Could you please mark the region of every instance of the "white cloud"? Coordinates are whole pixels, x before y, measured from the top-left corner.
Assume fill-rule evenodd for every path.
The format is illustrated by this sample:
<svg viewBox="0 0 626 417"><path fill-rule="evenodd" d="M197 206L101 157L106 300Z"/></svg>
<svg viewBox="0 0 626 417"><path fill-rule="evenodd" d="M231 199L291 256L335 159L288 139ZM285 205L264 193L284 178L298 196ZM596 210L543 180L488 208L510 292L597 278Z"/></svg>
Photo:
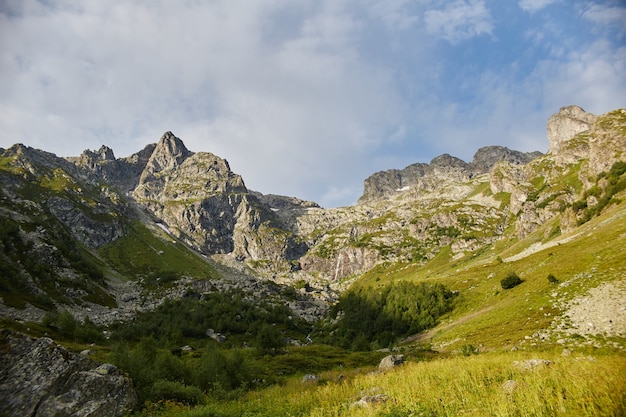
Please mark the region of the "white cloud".
<svg viewBox="0 0 626 417"><path fill-rule="evenodd" d="M541 82L544 93L543 101L549 106L553 107L576 104L591 112L601 113L625 106L626 88L626 47L614 49L608 41L598 40L568 54L565 60L546 60L538 65L534 75Z"/></svg>
<svg viewBox="0 0 626 417"><path fill-rule="evenodd" d="M209 151L229 160L233 170L242 175L248 187L262 192L293 195L331 206L357 201L365 178L380 169L399 168L446 152L467 159L481 146L499 144L522 150L535 150L545 144L545 120L562 105L577 104L595 113L624 105L624 51L608 41L586 40L592 33L570 28L564 17L546 9L546 17L506 34L484 0L249 0L244 7L234 1L136 2L0 0L0 147L18 142L70 156L107 143L119 157L138 151L169 129L182 138L192 151ZM482 51L482 42L460 43L476 36L499 34L499 41L488 43L493 48L510 48L510 36L529 49L507 61L508 51ZM603 8L588 7L582 17L595 25L616 24ZM601 34L607 39L615 35L615 29ZM497 67L484 63L496 56ZM448 46L432 39L447 39Z"/></svg>
<svg viewBox="0 0 626 417"><path fill-rule="evenodd" d="M273 21L287 1L248 1L245 8L230 1L175 3L130 2L104 7L100 1L83 2L78 10L56 1L50 9L31 1L15 7L10 17L1 15L0 44L4 77L0 84L0 121L8 144L20 141L64 155L76 155L86 148L95 149L104 143L112 147L119 157L140 150L145 143L156 141L166 129L180 136L192 150L212 152L227 158L249 185L262 191L298 195L311 199L324 193L342 166L355 165L366 151L386 140L389 131L398 123L402 108L387 71L366 63L355 46L363 24L335 1L322 4L312 1L293 11L292 31L268 33L285 21Z"/></svg>
<svg viewBox="0 0 626 417"><path fill-rule="evenodd" d="M616 31L621 39L626 33L626 7L611 6L596 4L592 4L582 13L582 17L596 24L598 29L602 31Z"/></svg>
<svg viewBox="0 0 626 417"><path fill-rule="evenodd" d="M387 25L387 27L403 30L407 29L416 24L419 20L418 16L414 13L411 12L410 7L416 3L409 0L372 0L368 6L368 12L373 19L379 19Z"/></svg>
<svg viewBox="0 0 626 417"><path fill-rule="evenodd" d="M529 13L533 13L546 7L549 5L561 1L559 0L520 0L518 4L521 9Z"/></svg>
<svg viewBox="0 0 626 417"><path fill-rule="evenodd" d="M429 10L424 13L424 18L427 31L440 37L452 43L456 43L468 39L485 34L491 35L493 30L493 23L491 15L483 0L458 0L448 3L443 9L435 10Z"/></svg>
<svg viewBox="0 0 626 417"><path fill-rule="evenodd" d="M477 79L470 80L481 93L480 98L469 105L447 106L447 112L442 111L445 107L440 103L433 106L446 116L428 115L441 126L439 145L444 149L455 149L458 157L469 158L479 146L498 144L522 151L547 150L547 142L545 130L547 119L561 107L574 104L580 106L590 113L601 114L625 106L626 88L626 47L614 49L608 41L598 40L569 51L564 57L551 57L538 62L533 71L521 78L513 78L505 73L490 71Z"/></svg>

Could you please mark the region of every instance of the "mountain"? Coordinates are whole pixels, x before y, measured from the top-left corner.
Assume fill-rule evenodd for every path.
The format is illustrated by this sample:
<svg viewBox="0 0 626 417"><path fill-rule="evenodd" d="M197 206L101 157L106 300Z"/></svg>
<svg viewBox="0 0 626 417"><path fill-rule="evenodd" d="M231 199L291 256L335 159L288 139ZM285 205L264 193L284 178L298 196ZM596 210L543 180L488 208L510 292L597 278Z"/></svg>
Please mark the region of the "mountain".
<svg viewBox="0 0 626 417"><path fill-rule="evenodd" d="M459 180L468 179L474 176L487 173L499 162L507 162L518 165L525 164L543 155L539 151L528 153L516 151L500 146L488 146L479 149L470 164L448 154L441 155L433 159L430 164L420 163L412 164L401 170L390 170L377 172L365 180L363 195L359 198L359 203L365 203L378 198L387 197L419 185L421 177L444 176L457 176Z"/></svg>
<svg viewBox="0 0 626 417"><path fill-rule="evenodd" d="M113 151L105 146L72 158L63 158L19 144L2 151L1 192L3 232L3 275L16 274L20 277L3 285L5 305L47 307L57 304L74 304L76 299L111 306L119 304L110 277L141 279L160 271L158 266L139 271L124 265L116 248L134 237L139 229L161 243L176 244L179 251L192 250L199 269L212 268L209 276L220 278L214 265L226 265L231 271L248 271L247 280L268 279L287 285L302 280L329 301L334 297L329 289L342 290L350 280L382 263L399 262L426 263L447 247L455 258L465 257L513 234L521 240L555 217L559 219L558 234L572 229L601 198L605 187L594 179L624 157L623 109L595 117L576 106L564 107L548 121L549 153L524 153L497 146L479 148L470 164L447 154L434 158L429 164L417 163L405 168L375 173L364 181L364 193L356 206L330 209L292 197L265 195L247 189L242 178L231 170L227 161L208 152L191 152L172 132L166 132L159 141L126 158L115 158ZM591 190L593 195L586 197L587 211L581 211L579 200ZM29 289L22 295L14 295L18 288Z"/></svg>
<svg viewBox="0 0 626 417"><path fill-rule="evenodd" d="M400 169L377 172L365 180L363 194L355 206L325 209L314 202L248 190L242 177L231 170L227 161L209 152L192 152L171 131L130 157L117 158L109 147L66 158L20 144L0 150L0 318L2 326L41 335L54 328L59 335L74 320L83 321L89 338L103 337L92 326L115 326L179 304L170 314L197 314L186 309L205 299L222 308L252 309L256 318L273 313L270 326L255 325L255 330L226 325L226 317L194 334L223 343L226 338L213 327L238 328L229 335L244 344L255 343L272 353L273 341L282 334L293 346L310 343L310 334L321 339L344 333L343 344L350 348L386 346L408 335L403 323L419 316L426 325L404 343L428 343L438 352L477 345L482 349L530 347L549 343L566 346L594 346L624 349L626 317L619 301L625 298L623 249L626 244L626 110L620 109L596 116L576 106L568 106L550 117L547 124L548 153L520 152L495 145L479 149L470 163L447 154ZM416 307L432 304L446 320L416 312ZM6 344L27 344L20 336L3 333ZM20 368L31 359L15 359L8 355L6 360ZM366 323L368 333L353 333L360 323ZM372 330L385 335L368 339ZM519 286L510 290L505 278ZM346 322L356 311L357 322ZM580 300L591 300L593 309Z"/></svg>

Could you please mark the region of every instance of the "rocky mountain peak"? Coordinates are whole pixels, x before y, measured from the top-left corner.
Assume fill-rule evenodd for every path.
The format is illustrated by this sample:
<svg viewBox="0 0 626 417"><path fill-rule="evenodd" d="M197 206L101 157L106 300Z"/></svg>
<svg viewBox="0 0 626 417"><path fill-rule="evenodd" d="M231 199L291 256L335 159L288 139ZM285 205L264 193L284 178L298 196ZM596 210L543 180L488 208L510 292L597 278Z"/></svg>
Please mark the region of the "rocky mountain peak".
<svg viewBox="0 0 626 417"><path fill-rule="evenodd" d="M103 145L95 153L99 158L100 160L107 161L115 160L115 157L112 149L107 146Z"/></svg>
<svg viewBox="0 0 626 417"><path fill-rule="evenodd" d="M597 116L587 112L580 107L575 105L560 108L558 113L552 115L549 119L547 125L547 135L549 142L549 153L553 154L557 154L564 143L568 141L579 133L589 130L597 118Z"/></svg>
<svg viewBox="0 0 626 417"><path fill-rule="evenodd" d="M430 167L449 168L466 168L467 163L462 160L458 158L445 153L432 159L430 163Z"/></svg>
<svg viewBox="0 0 626 417"><path fill-rule="evenodd" d="M464 161L447 153L433 158L429 164L419 163L410 165L401 170L394 169L375 173L364 181L364 195L359 199L359 203L363 203L380 198L389 196L416 186L423 190L432 189L440 182L436 180L445 177L449 179L454 178L459 180L476 175L487 173L499 162L504 161L519 165L525 164L542 155L541 151L527 153L513 150L500 146L486 146L477 151L472 162L468 164Z"/></svg>
<svg viewBox="0 0 626 417"><path fill-rule="evenodd" d="M38 175L42 173L42 169L45 170L58 167L60 165L67 170L72 170L73 166L72 164L52 153L37 149L21 144L15 144L2 152L2 156L14 158L13 165L24 169L34 175Z"/></svg>
<svg viewBox="0 0 626 417"><path fill-rule="evenodd" d="M503 161L518 165L523 165L528 163L534 159L543 155L542 153L537 151L528 153L512 150L506 147L500 146L487 146L479 149L475 154L471 163L467 165L468 170L477 175L483 174L488 172L494 167L496 163Z"/></svg>
<svg viewBox="0 0 626 417"><path fill-rule="evenodd" d="M102 145L97 151L85 150L83 152L79 157L71 157L66 159L80 166L84 167L88 167L96 172L99 168L98 166L100 162L116 161L116 159L112 149L104 145Z"/></svg>
<svg viewBox="0 0 626 417"><path fill-rule="evenodd" d="M154 149L146 168L153 173L161 171L165 169L172 169L179 165L187 158L194 153L187 149L182 140L177 137L170 131L168 131L161 137Z"/></svg>
<svg viewBox="0 0 626 417"><path fill-rule="evenodd" d="M417 180L425 175L429 167L427 163L416 163L408 166L401 170L393 169L382 171L375 173L369 177L364 182L364 194L359 198L358 202L362 203L387 196L397 193L400 190L407 189L417 184Z"/></svg>

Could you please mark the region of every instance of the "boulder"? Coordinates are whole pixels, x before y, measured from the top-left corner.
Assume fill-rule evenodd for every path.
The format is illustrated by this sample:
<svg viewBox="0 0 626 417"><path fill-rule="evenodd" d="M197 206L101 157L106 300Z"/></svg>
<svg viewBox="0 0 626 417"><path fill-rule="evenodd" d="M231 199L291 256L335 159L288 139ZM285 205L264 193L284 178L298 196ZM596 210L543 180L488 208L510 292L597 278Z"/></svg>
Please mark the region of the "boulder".
<svg viewBox="0 0 626 417"><path fill-rule="evenodd" d="M73 353L58 345L50 338L42 338L34 339L23 334L7 330L0 330L0 339L0 383L0 415L39 417L50 416L96 417L101 416L120 416L126 414L136 403L136 395L129 378L123 374L113 364L99 364L83 355Z"/></svg>
<svg viewBox="0 0 626 417"><path fill-rule="evenodd" d="M506 380L502 385L502 390L507 394L511 394L515 391L518 386L518 385L517 381L513 380Z"/></svg>
<svg viewBox="0 0 626 417"><path fill-rule="evenodd" d="M388 398L386 395L382 394L376 394L378 395L364 396L359 400L349 405L351 408L356 407L366 408L370 406L370 405L374 405L383 404L387 402Z"/></svg>
<svg viewBox="0 0 626 417"><path fill-rule="evenodd" d="M398 354L394 355L389 355L383 358L381 361L379 365L379 369L383 371L399 366L403 364L405 359L404 355Z"/></svg>
<svg viewBox="0 0 626 417"><path fill-rule="evenodd" d="M526 370L536 369L535 368L548 366L552 364L552 361L544 359L528 359L530 360L518 361L514 361L514 365Z"/></svg>
<svg viewBox="0 0 626 417"><path fill-rule="evenodd" d="M305 374L302 379L302 383L310 383L315 382L319 380L319 376L312 374Z"/></svg>
<svg viewBox="0 0 626 417"><path fill-rule="evenodd" d="M206 334L208 337L212 339L221 344L226 342L226 337L212 329L207 329Z"/></svg>

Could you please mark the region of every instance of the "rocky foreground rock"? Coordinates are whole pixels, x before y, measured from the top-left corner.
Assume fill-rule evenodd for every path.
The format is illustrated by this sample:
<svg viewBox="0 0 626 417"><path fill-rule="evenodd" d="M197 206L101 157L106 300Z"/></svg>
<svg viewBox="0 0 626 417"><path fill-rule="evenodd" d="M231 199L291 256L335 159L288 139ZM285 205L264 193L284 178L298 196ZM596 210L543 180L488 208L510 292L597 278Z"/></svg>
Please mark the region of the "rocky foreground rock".
<svg viewBox="0 0 626 417"><path fill-rule="evenodd" d="M136 397L131 381L114 366L110 364L99 364L84 356L70 352L47 337L35 339L19 333L0 329L0 416L31 417L65 416L70 417L108 417L121 416L135 405Z"/></svg>

